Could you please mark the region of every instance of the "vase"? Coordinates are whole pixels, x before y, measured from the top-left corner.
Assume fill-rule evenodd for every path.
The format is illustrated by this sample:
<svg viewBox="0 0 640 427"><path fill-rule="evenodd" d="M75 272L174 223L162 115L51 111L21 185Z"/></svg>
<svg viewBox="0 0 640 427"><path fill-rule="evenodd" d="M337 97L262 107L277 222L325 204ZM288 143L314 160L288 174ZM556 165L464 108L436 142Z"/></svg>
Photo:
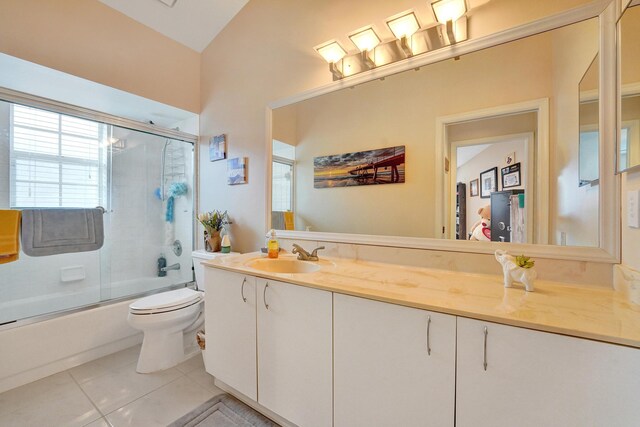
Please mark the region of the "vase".
<svg viewBox="0 0 640 427"><path fill-rule="evenodd" d="M221 243L222 237L221 239L220 231L216 230L207 230L205 233L205 240L207 245L205 245L205 250L209 252L221 252Z"/></svg>

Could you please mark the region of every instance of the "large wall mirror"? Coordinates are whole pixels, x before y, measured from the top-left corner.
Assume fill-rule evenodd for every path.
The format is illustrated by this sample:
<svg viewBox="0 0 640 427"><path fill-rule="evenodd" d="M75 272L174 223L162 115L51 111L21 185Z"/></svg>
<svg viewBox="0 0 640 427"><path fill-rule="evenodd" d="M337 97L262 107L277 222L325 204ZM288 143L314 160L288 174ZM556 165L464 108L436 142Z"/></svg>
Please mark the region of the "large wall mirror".
<svg viewBox="0 0 640 427"><path fill-rule="evenodd" d="M481 241L576 247L580 248L602 248L600 194L607 189L591 178L586 186L580 170L588 166L599 174L598 104L600 43L599 17L595 17L498 45L292 103L276 102L272 111L270 227L288 231L297 238L323 240L322 233L338 233L353 236L378 236L377 242L392 239L425 248L435 239L445 239L453 250L488 253L497 246ZM596 138L582 144L588 128L596 132ZM591 129L582 118L584 109L588 110ZM612 253L600 259L614 259Z"/></svg>
<svg viewBox="0 0 640 427"><path fill-rule="evenodd" d="M620 58L621 100L621 111L620 118L621 122L618 146L618 168L620 172L640 166L640 1L633 1L630 6L626 9L619 22Z"/></svg>

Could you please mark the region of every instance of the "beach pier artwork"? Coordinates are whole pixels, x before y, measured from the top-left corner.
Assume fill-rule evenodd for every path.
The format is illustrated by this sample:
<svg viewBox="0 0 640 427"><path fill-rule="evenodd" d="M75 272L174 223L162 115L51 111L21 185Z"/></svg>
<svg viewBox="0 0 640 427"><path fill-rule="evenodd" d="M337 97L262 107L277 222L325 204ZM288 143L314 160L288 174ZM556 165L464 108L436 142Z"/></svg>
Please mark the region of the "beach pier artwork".
<svg viewBox="0 0 640 427"><path fill-rule="evenodd" d="M314 188L327 188L382 184L405 183L405 145L387 148L328 156L314 157Z"/></svg>

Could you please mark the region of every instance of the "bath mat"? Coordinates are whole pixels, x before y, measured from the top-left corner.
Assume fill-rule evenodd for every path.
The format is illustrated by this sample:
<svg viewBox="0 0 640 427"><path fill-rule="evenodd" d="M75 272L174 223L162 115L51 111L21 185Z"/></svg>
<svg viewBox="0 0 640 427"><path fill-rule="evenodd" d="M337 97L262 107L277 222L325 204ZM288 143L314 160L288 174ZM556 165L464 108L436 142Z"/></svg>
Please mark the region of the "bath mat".
<svg viewBox="0 0 640 427"><path fill-rule="evenodd" d="M90 209L26 209L22 211L22 229L21 238L24 253L30 256L41 256L99 250L102 246L104 241L103 220L103 212L102 208Z"/></svg>
<svg viewBox="0 0 640 427"><path fill-rule="evenodd" d="M266 427L279 426L227 393L216 396L180 418L169 425L169 427Z"/></svg>

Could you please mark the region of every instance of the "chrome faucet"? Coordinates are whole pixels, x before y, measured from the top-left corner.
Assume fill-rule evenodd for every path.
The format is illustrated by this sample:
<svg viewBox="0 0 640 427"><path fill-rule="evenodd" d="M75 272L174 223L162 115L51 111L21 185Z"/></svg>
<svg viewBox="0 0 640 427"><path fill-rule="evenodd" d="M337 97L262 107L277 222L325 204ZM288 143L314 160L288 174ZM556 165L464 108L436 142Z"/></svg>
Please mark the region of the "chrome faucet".
<svg viewBox="0 0 640 427"><path fill-rule="evenodd" d="M318 255L316 251L326 249L322 246L316 248L310 253L305 250L300 246L294 243L293 245L292 253L298 255L297 259L307 261L318 261L319 259Z"/></svg>
<svg viewBox="0 0 640 427"><path fill-rule="evenodd" d="M165 272L172 270L180 270L181 266L180 267L180 263L175 263L175 264L165 267L160 268L160 271Z"/></svg>

